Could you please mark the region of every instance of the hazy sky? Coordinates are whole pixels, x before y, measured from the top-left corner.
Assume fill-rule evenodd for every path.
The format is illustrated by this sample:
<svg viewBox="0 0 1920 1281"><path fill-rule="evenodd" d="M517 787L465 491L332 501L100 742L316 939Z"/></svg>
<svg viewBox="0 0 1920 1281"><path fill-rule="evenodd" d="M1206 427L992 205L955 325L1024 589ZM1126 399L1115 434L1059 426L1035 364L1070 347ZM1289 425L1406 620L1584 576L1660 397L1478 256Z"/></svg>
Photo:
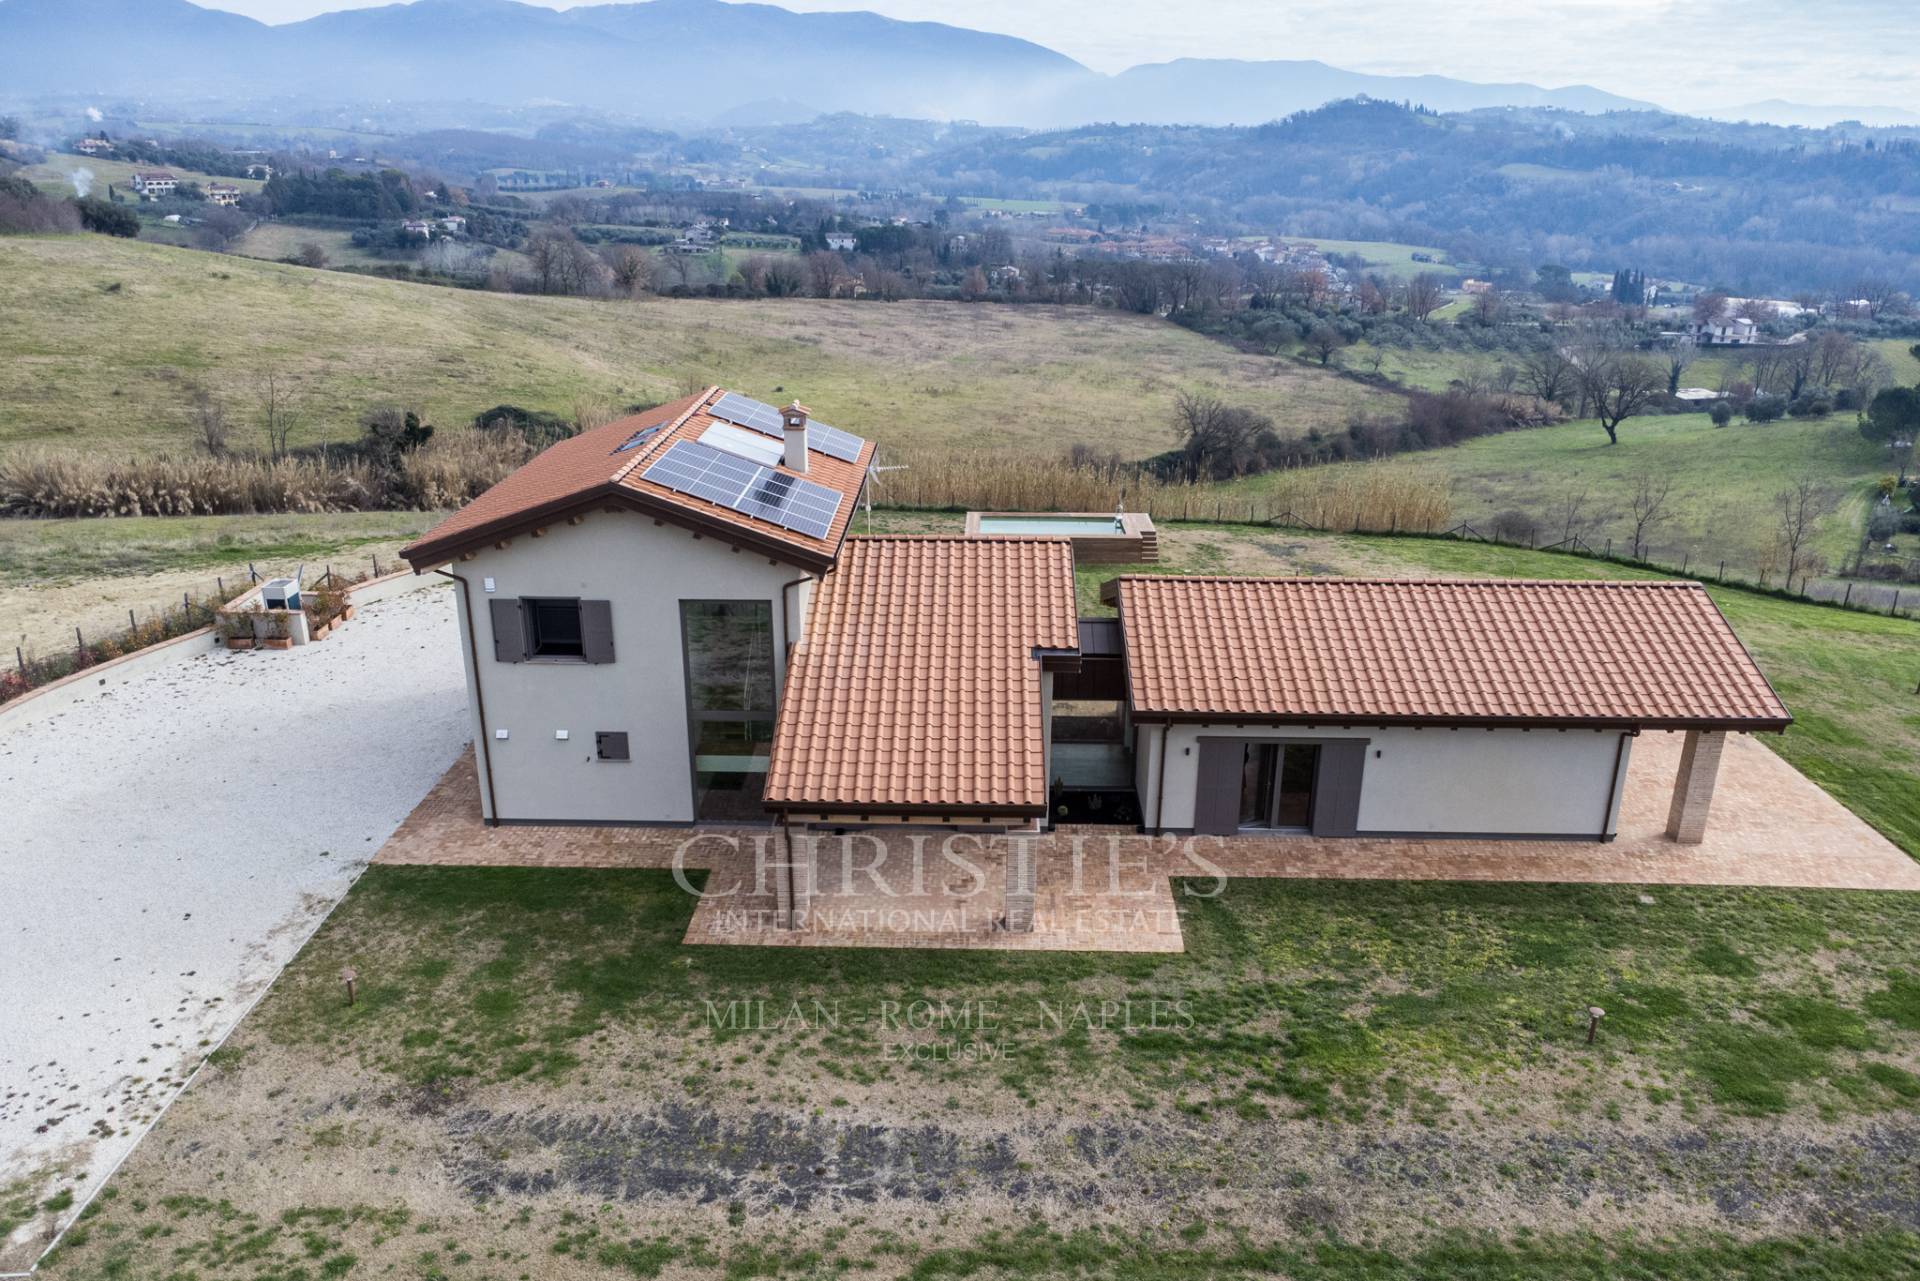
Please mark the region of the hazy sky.
<svg viewBox="0 0 1920 1281"><path fill-rule="evenodd" d="M1551 86L1583 83L1685 109L1781 98L1803 103L1876 104L1920 110L1920 0L1447 0L1212 0L1172 4L1165 0L782 0L785 7L804 10L867 9L902 19L932 20L1017 35L1045 44L1104 72L1179 56L1317 59L1354 70L1399 74L1436 73L1483 81L1523 81ZM276 23L385 0L198 0ZM574 7L568 0L533 0L555 8Z"/></svg>

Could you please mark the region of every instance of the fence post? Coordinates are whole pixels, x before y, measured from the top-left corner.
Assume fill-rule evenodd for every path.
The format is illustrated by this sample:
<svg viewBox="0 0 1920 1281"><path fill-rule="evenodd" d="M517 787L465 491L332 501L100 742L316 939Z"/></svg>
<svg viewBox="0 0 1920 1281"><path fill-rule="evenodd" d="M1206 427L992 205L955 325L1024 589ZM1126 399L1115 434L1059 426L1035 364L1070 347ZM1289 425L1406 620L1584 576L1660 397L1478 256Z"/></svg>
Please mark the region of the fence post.
<svg viewBox="0 0 1920 1281"><path fill-rule="evenodd" d="M1612 540L1610 536L1606 541L1604 556L1611 559L1611 546Z"/></svg>
<svg viewBox="0 0 1920 1281"><path fill-rule="evenodd" d="M224 603L226 593L225 593L223 577L217 576L216 580L218 592Z"/></svg>
<svg viewBox="0 0 1920 1281"><path fill-rule="evenodd" d="M259 577L252 562L248 562L248 567L250 578L250 582L258 582Z"/></svg>
<svg viewBox="0 0 1920 1281"><path fill-rule="evenodd" d="M84 654L84 639L80 627L76 625L76 646L77 656Z"/></svg>
<svg viewBox="0 0 1920 1281"><path fill-rule="evenodd" d="M23 652L20 646L16 646L16 660L23 678L27 675L27 667L24 661L24 657Z"/></svg>
<svg viewBox="0 0 1920 1281"><path fill-rule="evenodd" d="M377 578L380 574L380 572L377 554L371 554L374 576Z"/></svg>
<svg viewBox="0 0 1920 1281"><path fill-rule="evenodd" d="M183 591L183 615L190 619L191 613L191 604L190 593Z"/></svg>
<svg viewBox="0 0 1920 1281"><path fill-rule="evenodd" d="M1889 611L1890 616L1897 615L1900 597L1900 589L1895 588L1892 605Z"/></svg>
<svg viewBox="0 0 1920 1281"><path fill-rule="evenodd" d="M1717 577L1724 581L1725 577L1725 561L1723 560L1719 562L1719 571Z"/></svg>
<svg viewBox="0 0 1920 1281"><path fill-rule="evenodd" d="M333 584L333 573L330 564L326 566L325 573L326 584L330 588Z"/></svg>
<svg viewBox="0 0 1920 1281"><path fill-rule="evenodd" d="M1842 603L1843 607L1849 604L1852 585L1850 581L1845 585L1845 591Z"/></svg>

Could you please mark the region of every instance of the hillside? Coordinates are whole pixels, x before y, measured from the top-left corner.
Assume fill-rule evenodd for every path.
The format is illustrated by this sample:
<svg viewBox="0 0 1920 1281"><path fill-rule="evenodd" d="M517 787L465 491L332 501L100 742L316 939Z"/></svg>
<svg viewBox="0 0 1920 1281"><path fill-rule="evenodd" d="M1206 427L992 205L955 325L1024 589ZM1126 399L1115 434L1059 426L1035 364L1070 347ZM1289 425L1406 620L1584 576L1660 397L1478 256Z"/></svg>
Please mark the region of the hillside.
<svg viewBox="0 0 1920 1281"><path fill-rule="evenodd" d="M517 296L436 288L96 237L0 239L0 449L30 444L151 451L191 448L191 391L203 386L224 401L247 437L266 377L291 386L298 444L350 437L368 407L398 403L420 407L437 423L455 424L502 402L566 413L582 400L618 405L667 399L685 387L720 382L760 397L800 394L826 418L894 447L1028 448L1056 454L1079 442L1137 457L1171 446L1170 411L1180 389L1203 389L1265 410L1291 430L1341 426L1356 408L1388 415L1399 398L1323 372L1248 355L1161 321L1088 309L868 302L651 300L620 302Z"/></svg>

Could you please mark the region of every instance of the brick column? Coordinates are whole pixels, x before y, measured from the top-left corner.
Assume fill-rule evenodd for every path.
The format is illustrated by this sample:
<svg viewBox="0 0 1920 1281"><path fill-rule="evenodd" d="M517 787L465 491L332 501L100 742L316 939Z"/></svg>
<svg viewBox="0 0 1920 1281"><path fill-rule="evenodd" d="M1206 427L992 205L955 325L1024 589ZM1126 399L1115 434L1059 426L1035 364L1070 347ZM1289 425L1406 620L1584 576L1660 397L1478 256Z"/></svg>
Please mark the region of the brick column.
<svg viewBox="0 0 1920 1281"><path fill-rule="evenodd" d="M1034 927L1035 893L1035 849L1031 839L1015 837L1008 840L1005 869L1006 921L1009 932L1031 932Z"/></svg>
<svg viewBox="0 0 1920 1281"><path fill-rule="evenodd" d="M1704 835L1725 740L1725 731L1687 731L1671 803L1666 834L1670 839L1683 844L1700 844Z"/></svg>

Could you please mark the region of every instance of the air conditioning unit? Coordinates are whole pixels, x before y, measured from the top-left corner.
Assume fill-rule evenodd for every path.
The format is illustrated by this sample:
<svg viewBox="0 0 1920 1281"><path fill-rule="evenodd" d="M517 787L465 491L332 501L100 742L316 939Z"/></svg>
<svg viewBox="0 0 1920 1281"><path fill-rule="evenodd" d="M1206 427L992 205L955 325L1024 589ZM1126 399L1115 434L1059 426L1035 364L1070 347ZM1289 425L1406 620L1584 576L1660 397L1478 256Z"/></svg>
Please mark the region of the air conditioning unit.
<svg viewBox="0 0 1920 1281"><path fill-rule="evenodd" d="M300 581L297 577L268 580L261 588L262 605L265 609L298 611L302 609Z"/></svg>

